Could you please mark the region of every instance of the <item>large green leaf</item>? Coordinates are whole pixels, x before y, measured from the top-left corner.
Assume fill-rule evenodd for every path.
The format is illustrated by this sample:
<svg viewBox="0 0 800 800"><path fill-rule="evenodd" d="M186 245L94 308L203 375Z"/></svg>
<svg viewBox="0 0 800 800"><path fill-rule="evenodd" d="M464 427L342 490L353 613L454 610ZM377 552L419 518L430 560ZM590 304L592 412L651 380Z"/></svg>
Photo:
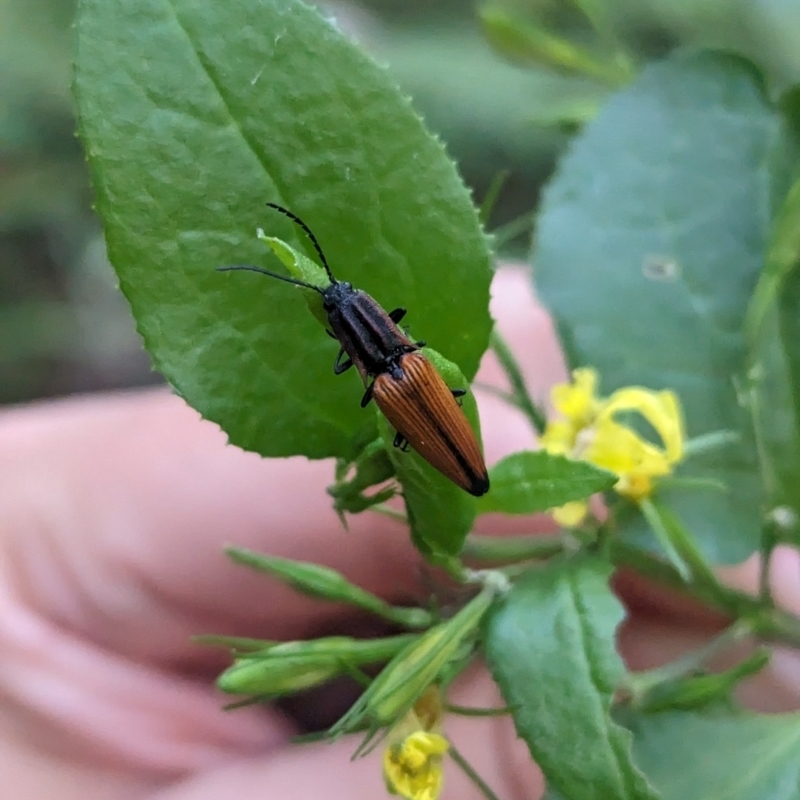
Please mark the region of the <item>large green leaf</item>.
<svg viewBox="0 0 800 800"><path fill-rule="evenodd" d="M572 364L590 364L600 369L604 393L629 384L677 390L684 406L690 437L724 429L740 433L740 442L695 456L680 468L683 475L711 479L690 489L672 489L662 497L699 541L705 556L715 561L740 561L758 546L761 489L750 418L739 402L736 385L747 366L743 319L763 262L774 210L784 195L794 149L779 113L770 105L759 76L748 62L729 55L709 53L682 53L647 68L632 86L618 93L578 137L545 194L538 229L535 259L537 288L554 313ZM628 531L645 529L640 514L624 521Z"/></svg>
<svg viewBox="0 0 800 800"><path fill-rule="evenodd" d="M634 751L636 758L666 800L795 800L800 796L800 714L766 716L747 714L714 717L693 713L668 712L654 715L626 716L626 723L632 727L634 734Z"/></svg>
<svg viewBox="0 0 800 800"><path fill-rule="evenodd" d="M282 269L255 236L257 226L314 252L289 221L263 206L268 199L289 207L312 225L337 276L367 290L389 309L406 305L413 332L453 359L471 379L488 339L489 254L470 197L439 142L432 138L388 76L316 12L294 0L141 0L82 0L78 18L78 54L75 83L82 135L92 171L110 255L154 363L180 393L205 416L221 425L234 443L267 455L353 455L353 437L375 427L374 415L358 408L363 388L355 372L336 379L331 370L338 346L321 332L296 288L249 273L218 274L214 269L219 264L252 263Z"/></svg>
<svg viewBox="0 0 800 800"><path fill-rule="evenodd" d="M490 469L491 491L478 500L479 513L498 512L513 514L530 514L547 510L571 501L583 500L595 493L610 489L617 480L616 476L585 461L577 461L540 451L521 451L502 459Z"/></svg>
<svg viewBox="0 0 800 800"><path fill-rule="evenodd" d="M625 613L608 586L612 567L597 558L580 558L529 571L488 619L485 647L489 666L512 712L518 733L545 774L549 786L570 800L608 800L657 797L631 759L631 734L612 720L610 710L614 692L626 671L615 649L615 632Z"/></svg>

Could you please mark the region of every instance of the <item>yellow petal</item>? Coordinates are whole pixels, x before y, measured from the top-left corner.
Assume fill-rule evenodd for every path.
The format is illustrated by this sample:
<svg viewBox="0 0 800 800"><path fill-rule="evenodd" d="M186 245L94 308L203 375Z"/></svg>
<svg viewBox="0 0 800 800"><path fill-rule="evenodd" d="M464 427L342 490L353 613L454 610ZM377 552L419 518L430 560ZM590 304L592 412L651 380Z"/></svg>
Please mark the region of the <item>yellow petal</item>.
<svg viewBox="0 0 800 800"><path fill-rule="evenodd" d="M650 423L661 439L667 460L674 465L682 458L685 433L681 407L677 396L671 391L654 392L640 387L626 387L613 393L600 412L599 417L612 416L619 411L636 411Z"/></svg>
<svg viewBox="0 0 800 800"><path fill-rule="evenodd" d="M393 794L399 795L407 800L437 800L441 791L443 778L442 757L448 750L448 741L439 734L422 731L418 731L406 737L402 742L390 746L385 750L383 762L384 776L388 790Z"/></svg>
<svg viewBox="0 0 800 800"><path fill-rule="evenodd" d="M568 384L558 384L551 389L551 399L554 407L571 422L574 426L581 427L590 423L598 405L596 390L598 379L597 371L590 368L580 368L572 371L572 382Z"/></svg>
<svg viewBox="0 0 800 800"><path fill-rule="evenodd" d="M671 471L670 464L662 450L643 439L632 430L608 418L599 419L590 443L585 449L583 457L596 465L620 475L636 470L645 472L652 475L666 475Z"/></svg>
<svg viewBox="0 0 800 800"><path fill-rule="evenodd" d="M539 441L541 446L549 453L555 455L566 455L570 454L574 443L575 435L574 428L569 422L561 420L556 420L548 422L546 428Z"/></svg>
<svg viewBox="0 0 800 800"><path fill-rule="evenodd" d="M653 484L650 476L643 473L632 472L622 476L614 488L617 493L630 499L637 503L651 494L653 489Z"/></svg>
<svg viewBox="0 0 800 800"><path fill-rule="evenodd" d="M588 511L588 503L585 501L573 501L556 508L550 510L550 514L557 523L563 527L571 528L576 526L581 523Z"/></svg>

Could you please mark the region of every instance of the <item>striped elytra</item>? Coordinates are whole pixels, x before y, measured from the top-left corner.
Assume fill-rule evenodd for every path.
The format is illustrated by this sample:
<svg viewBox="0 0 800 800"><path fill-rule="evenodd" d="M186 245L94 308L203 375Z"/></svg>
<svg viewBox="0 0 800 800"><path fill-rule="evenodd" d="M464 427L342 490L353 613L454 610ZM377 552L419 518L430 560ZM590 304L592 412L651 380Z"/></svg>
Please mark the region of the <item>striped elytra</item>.
<svg viewBox="0 0 800 800"><path fill-rule="evenodd" d="M425 460L457 485L474 496L481 496L489 490L488 474L480 447L466 416L441 376L428 359L420 351L401 355L393 368L376 375L372 387L372 397L391 424Z"/></svg>

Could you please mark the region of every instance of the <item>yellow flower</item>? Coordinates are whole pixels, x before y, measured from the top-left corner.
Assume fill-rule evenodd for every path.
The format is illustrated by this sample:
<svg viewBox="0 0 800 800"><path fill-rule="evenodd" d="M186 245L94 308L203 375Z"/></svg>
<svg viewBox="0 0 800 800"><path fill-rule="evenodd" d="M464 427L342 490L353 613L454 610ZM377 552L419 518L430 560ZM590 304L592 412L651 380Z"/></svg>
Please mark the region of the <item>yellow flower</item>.
<svg viewBox="0 0 800 800"><path fill-rule="evenodd" d="M588 510L588 503L585 501L572 501L551 510L551 515L557 524L566 528L574 528L582 522Z"/></svg>
<svg viewBox="0 0 800 800"><path fill-rule="evenodd" d="M385 780L389 792L410 800L437 800L441 791L443 778L442 759L448 748L447 740L440 734L422 731L416 731L386 749L383 762Z"/></svg>
<svg viewBox="0 0 800 800"><path fill-rule="evenodd" d="M572 383L555 385L551 392L551 402L555 408L564 418L549 422L545 431L539 440L548 453L565 455L569 454L575 445L578 433L591 424L600 406L600 402L596 395L598 379L596 371L590 368L580 368L572 371Z"/></svg>
<svg viewBox="0 0 800 800"><path fill-rule="evenodd" d="M684 427L680 404L675 394L669 391L655 392L637 387L627 387L614 393L602 407L595 422L593 435L583 455L587 461L616 473L620 479L614 488L620 494L638 502L652 493L653 479L670 474L683 455ZM616 421L615 415L621 412L637 412L650 424L661 441L660 446L646 440L633 430Z"/></svg>
<svg viewBox="0 0 800 800"><path fill-rule="evenodd" d="M553 404L564 418L549 422L540 442L547 452L585 460L617 474L619 479L614 488L620 494L636 502L650 495L654 486L653 479L670 474L682 457L685 434L681 408L677 396L671 391L654 392L640 387L626 387L615 392L607 399L596 397L597 373L590 369L579 369L572 372L573 383L554 386L551 396ZM576 501L552 510L553 518L564 527L574 527L582 521L588 509L586 501ZM648 422L660 440L660 444L654 444L615 418L625 412L638 414Z"/></svg>
<svg viewBox="0 0 800 800"><path fill-rule="evenodd" d="M410 800L437 800L441 791L443 779L442 757L448 751L448 742L440 732L443 713L439 688L432 685L417 701L414 706L392 730L388 738L389 743L384 753L383 764L384 778L389 792Z"/></svg>

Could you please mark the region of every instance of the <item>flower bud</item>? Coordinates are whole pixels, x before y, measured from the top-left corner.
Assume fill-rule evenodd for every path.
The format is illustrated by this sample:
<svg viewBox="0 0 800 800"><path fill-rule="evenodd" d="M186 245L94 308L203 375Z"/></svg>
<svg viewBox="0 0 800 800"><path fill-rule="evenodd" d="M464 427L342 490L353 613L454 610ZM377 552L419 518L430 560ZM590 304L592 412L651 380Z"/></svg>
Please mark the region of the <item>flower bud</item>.
<svg viewBox="0 0 800 800"><path fill-rule="evenodd" d="M378 597L348 581L345 577L335 570L312 563L259 554L245 549L231 547L226 550L227 555L235 562L249 566L272 575L297 590L305 594L330 601L350 604L407 627L423 627L430 623L430 615L426 610L415 608L399 608L391 606Z"/></svg>
<svg viewBox="0 0 800 800"><path fill-rule="evenodd" d="M361 666L388 660L417 637L411 633L403 636L388 637L381 639L359 640L346 637L328 637L311 641L296 641L277 644L269 648L242 656L218 678L217 684L220 689L227 693L276 697L292 694L320 684L340 675L358 670Z"/></svg>
<svg viewBox="0 0 800 800"><path fill-rule="evenodd" d="M494 588L485 588L452 618L431 628L408 645L388 664L354 705L331 730L332 735L348 732L367 722L373 730L395 722L412 707L417 699L453 661L463 658L483 617L495 595Z"/></svg>

